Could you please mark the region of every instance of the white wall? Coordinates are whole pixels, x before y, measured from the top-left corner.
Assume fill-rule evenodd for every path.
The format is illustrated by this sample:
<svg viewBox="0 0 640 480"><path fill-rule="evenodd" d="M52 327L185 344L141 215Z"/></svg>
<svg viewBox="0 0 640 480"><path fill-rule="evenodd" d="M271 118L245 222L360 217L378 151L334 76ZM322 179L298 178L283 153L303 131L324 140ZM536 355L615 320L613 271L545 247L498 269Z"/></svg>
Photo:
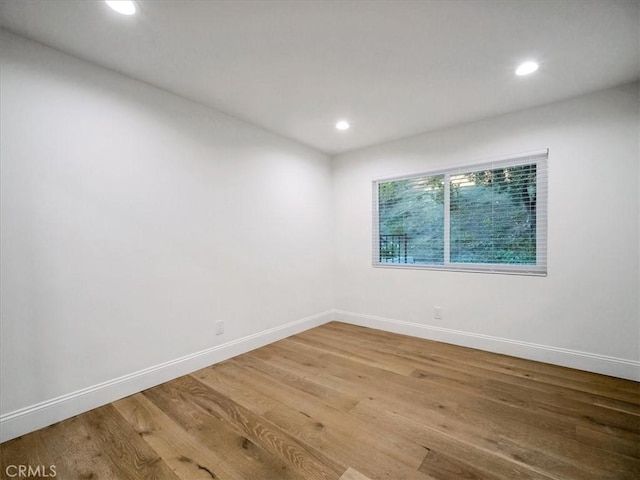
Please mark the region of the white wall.
<svg viewBox="0 0 640 480"><path fill-rule="evenodd" d="M2 217L1 406L4 417L3 437L16 436L9 422L22 414L59 407L65 412L46 414L32 425L38 427L153 382L165 380L193 367L193 363L120 390L112 390L80 407L60 406L58 400L70 401L110 382L224 344L231 344L258 335L301 321L299 328L307 328L332 307L330 268L330 158L301 145L160 90L13 35L1 31L1 213ZM214 321L225 320L226 334L214 336Z"/></svg>
<svg viewBox="0 0 640 480"><path fill-rule="evenodd" d="M638 83L539 108L413 137L339 156L333 160L337 303L338 318L367 325L611 374L640 379L639 250L639 108ZM380 178L447 167L451 163L468 162L549 147L549 220L548 277L538 277L372 268L372 181ZM442 306L443 320L433 319L433 306Z"/></svg>

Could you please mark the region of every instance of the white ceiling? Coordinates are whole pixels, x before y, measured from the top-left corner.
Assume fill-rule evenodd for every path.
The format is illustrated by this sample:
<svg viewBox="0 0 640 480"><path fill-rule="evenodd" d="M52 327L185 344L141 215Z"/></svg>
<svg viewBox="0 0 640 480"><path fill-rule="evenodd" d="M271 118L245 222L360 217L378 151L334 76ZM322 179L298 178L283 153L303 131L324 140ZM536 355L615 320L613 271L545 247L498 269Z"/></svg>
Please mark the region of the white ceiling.
<svg viewBox="0 0 640 480"><path fill-rule="evenodd" d="M331 154L567 98L640 78L640 10L638 1L607 0L401 1L364 0L252 1L135 0L140 13L130 18L116 14L100 0L0 0L0 24L9 30L209 106ZM515 77L513 72L519 61L535 57L542 67L530 77ZM350 131L338 132L333 124L343 117L352 123Z"/></svg>

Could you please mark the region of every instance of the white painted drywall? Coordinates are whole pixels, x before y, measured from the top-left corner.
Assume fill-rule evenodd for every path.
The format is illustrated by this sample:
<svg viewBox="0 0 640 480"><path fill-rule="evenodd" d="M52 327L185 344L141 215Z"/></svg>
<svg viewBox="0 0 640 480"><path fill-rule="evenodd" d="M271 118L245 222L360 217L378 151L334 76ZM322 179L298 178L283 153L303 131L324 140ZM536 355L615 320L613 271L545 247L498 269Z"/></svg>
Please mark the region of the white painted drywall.
<svg viewBox="0 0 640 480"><path fill-rule="evenodd" d="M583 96L568 101L409 138L335 157L333 163L336 270L336 307L345 319L367 318L375 324L377 317L433 327L432 332L443 329L448 333L479 335L520 342L585 353L595 358L601 356L628 361L624 367L636 368L640 357L639 270L639 106L638 83ZM378 268L372 268L372 180L386 177L447 167L450 163L470 162L549 147L548 277L540 277ZM442 306L442 320L433 319L433 306Z"/></svg>
<svg viewBox="0 0 640 480"><path fill-rule="evenodd" d="M306 147L155 88L8 33L1 32L1 211L2 229L1 413L11 412L179 358L326 311L332 307L330 268L330 158ZM225 320L225 334L215 337L215 321Z"/></svg>

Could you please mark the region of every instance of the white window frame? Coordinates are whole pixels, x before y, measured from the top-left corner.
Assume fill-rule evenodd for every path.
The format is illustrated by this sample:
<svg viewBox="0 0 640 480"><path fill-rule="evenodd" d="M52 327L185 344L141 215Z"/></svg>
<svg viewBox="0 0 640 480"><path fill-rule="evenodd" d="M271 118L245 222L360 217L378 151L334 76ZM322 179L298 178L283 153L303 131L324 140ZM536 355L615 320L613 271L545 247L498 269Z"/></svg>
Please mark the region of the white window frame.
<svg viewBox="0 0 640 480"><path fill-rule="evenodd" d="M480 162L461 165L451 168L410 174L374 180L373 185L373 266L377 268L415 269L467 272L543 276L547 276L547 259L548 241L547 228L548 186L548 149L504 156ZM464 263L451 263L450 256L450 176L455 175L495 169L510 166L536 164L536 265L508 264ZM444 264L385 263L380 261L379 204L378 198L379 184L394 181L398 181L427 176L444 176Z"/></svg>

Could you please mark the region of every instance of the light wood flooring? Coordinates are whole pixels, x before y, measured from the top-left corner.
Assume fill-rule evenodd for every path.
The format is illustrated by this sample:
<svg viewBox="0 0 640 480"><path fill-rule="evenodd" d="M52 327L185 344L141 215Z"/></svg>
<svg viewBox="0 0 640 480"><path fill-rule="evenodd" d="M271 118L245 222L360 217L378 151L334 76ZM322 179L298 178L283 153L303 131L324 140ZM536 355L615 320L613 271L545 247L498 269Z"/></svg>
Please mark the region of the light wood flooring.
<svg viewBox="0 0 640 480"><path fill-rule="evenodd" d="M639 383L333 322L183 377L0 445L3 479L8 465L55 465L57 479L302 480L498 479L503 480L530 479L620 480L640 478L640 395Z"/></svg>

